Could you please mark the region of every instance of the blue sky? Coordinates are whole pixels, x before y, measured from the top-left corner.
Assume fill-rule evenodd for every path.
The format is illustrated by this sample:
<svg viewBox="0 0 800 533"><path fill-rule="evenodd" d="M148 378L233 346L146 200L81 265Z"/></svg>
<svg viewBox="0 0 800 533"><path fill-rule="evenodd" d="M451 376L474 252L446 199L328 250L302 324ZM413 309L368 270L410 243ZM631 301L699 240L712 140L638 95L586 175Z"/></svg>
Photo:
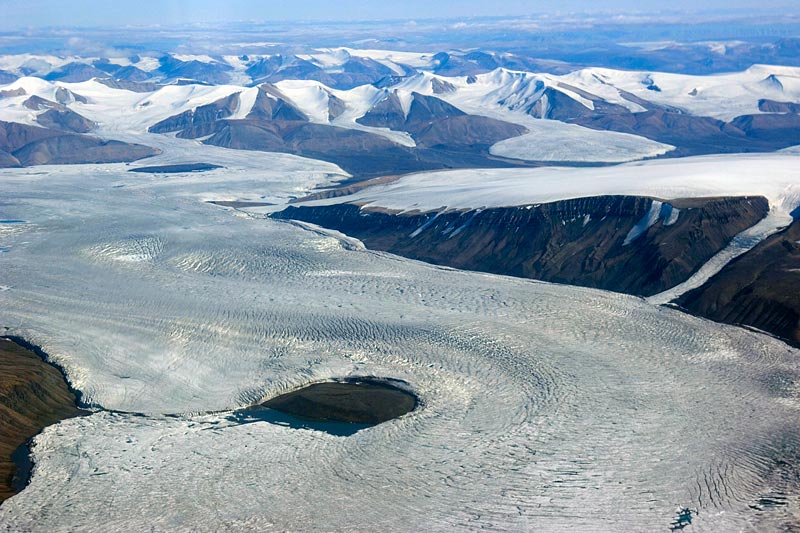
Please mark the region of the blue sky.
<svg viewBox="0 0 800 533"><path fill-rule="evenodd" d="M616 0L594 1L578 0L542 1L520 0L489 1L479 0L314 0L276 1L234 0L139 0L135 1L105 0L0 0L0 26L4 29L22 29L28 27L54 26L137 25L197 23L248 20L262 21L309 20L345 21L350 20L448 18L483 16L528 15L575 11L612 11L616 12L674 10L750 9L762 15L788 8L797 13L796 0L761 0L757 3L752 0L671 0L668 4L661 0Z"/></svg>

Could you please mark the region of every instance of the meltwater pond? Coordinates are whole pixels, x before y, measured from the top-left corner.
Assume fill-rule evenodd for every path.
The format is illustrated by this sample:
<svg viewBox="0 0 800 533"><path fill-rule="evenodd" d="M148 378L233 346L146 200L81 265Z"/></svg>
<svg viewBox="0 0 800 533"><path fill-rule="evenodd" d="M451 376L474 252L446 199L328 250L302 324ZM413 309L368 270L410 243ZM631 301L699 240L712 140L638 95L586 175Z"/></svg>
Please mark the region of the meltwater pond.
<svg viewBox="0 0 800 533"><path fill-rule="evenodd" d="M402 381L364 377L350 377L332 381L313 383L270 399L254 407L235 413L235 417L242 421L262 420L295 428L314 429L341 436L351 435L361 430L402 416L414 410L419 403L417 398Z"/></svg>
<svg viewBox="0 0 800 533"><path fill-rule="evenodd" d="M347 378L340 381L314 383L271 399L261 404L265 407L276 410L311 421L327 421L375 425L401 416L413 410L417 404L417 398L411 393L393 384L389 381L372 378Z"/></svg>

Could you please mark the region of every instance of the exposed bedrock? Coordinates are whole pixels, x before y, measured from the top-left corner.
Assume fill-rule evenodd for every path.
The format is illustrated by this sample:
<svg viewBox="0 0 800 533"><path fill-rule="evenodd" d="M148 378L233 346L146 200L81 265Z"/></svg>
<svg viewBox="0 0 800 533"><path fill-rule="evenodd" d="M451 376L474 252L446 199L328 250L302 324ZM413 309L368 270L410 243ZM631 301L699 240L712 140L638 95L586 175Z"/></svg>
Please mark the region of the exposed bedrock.
<svg viewBox="0 0 800 533"><path fill-rule="evenodd" d="M768 213L768 201L762 197L707 198L663 201L631 196L597 196L528 206L400 214L348 204L325 206L291 206L272 217L307 221L360 239L367 247L427 262L459 268L599 288L643 296L655 294L684 281L727 244L735 235L756 223Z"/></svg>
<svg viewBox="0 0 800 533"><path fill-rule="evenodd" d="M15 450L45 427L61 420L81 413L76 404L76 399L58 369L45 362L33 352L5 338L0 337L0 478L0 502L15 494L13 481L16 469L11 457Z"/></svg>
<svg viewBox="0 0 800 533"><path fill-rule="evenodd" d="M473 146L487 149L496 142L524 134L528 131L520 125L477 115L468 115L456 107L436 97L413 93L408 113L404 112L398 96L395 92L389 92L362 117L357 120L360 124L376 127L385 127L393 130L409 132L419 147L433 147L452 148Z"/></svg>
<svg viewBox="0 0 800 533"><path fill-rule="evenodd" d="M78 133L86 133L92 130L96 126L93 122L78 114L66 108L64 109L50 109L38 115L37 122L44 127L54 129Z"/></svg>
<svg viewBox="0 0 800 533"><path fill-rule="evenodd" d="M270 120L297 121L309 121L304 113L290 102L288 98L273 85L266 83L259 86L254 105L246 117L251 119Z"/></svg>
<svg viewBox="0 0 800 533"><path fill-rule="evenodd" d="M775 101L767 99L760 99L758 102L758 107L760 111L767 113L800 113L800 103Z"/></svg>
<svg viewBox="0 0 800 533"><path fill-rule="evenodd" d="M643 112L632 112L623 106L607 102L594 95L565 84L560 84L561 87L577 93L592 102L592 108L587 107L560 91L549 88L544 90L541 97L526 111L534 117L560 120L599 130L607 130L637 135L675 146L676 150L669 153L669 157L714 153L749 152L769 152L794 145L800 133L800 105L789 102L779 102L763 99L759 101L760 114L742 115L728 122L709 117L693 115L674 107L655 104L625 92L621 93L626 99L645 108Z"/></svg>
<svg viewBox="0 0 800 533"><path fill-rule="evenodd" d="M752 326L780 337L795 346L800 347L800 220L796 219L788 228L770 237L745 254L733 261L701 287L684 295L677 303L691 312L722 322Z"/></svg>
<svg viewBox="0 0 800 533"><path fill-rule="evenodd" d="M523 162L490 157L486 146L483 150L460 146L438 146L434 148L411 148L397 144L386 138L369 132L299 121L246 119L242 120L219 120L215 124L213 133L203 143L234 149L285 152L335 163L353 175L355 181L391 174L400 174L423 170L451 168L522 166Z"/></svg>
<svg viewBox="0 0 800 533"><path fill-rule="evenodd" d="M148 131L152 133L159 133L180 132L180 136L186 138L194 138L208 134L217 120L230 116L236 109L239 104L239 93L234 93L228 96L212 102L167 118L150 127Z"/></svg>
<svg viewBox="0 0 800 533"><path fill-rule="evenodd" d="M129 162L152 156L161 152L157 149L142 145L110 140L53 129L49 129L16 123L0 121L0 167L13 167L52 164L73 164Z"/></svg>
<svg viewBox="0 0 800 533"><path fill-rule="evenodd" d="M253 106L244 120L231 118L240 102L238 93L164 119L148 129L155 134L177 132L179 138L203 138L204 143L234 149L285 152L335 163L360 180L388 174L399 174L417 171L450 168L523 166L531 164L489 155L489 148L497 142L526 132L522 126L485 117L468 115L440 99L415 93L407 119L395 93L390 93L358 122L367 125L375 125L409 132L418 144L413 148L400 145L376 133L314 123L273 85L261 84ZM342 101L332 96L328 100L329 116L338 116L344 109Z"/></svg>
<svg viewBox="0 0 800 533"><path fill-rule="evenodd" d="M156 149L143 145L126 143L112 140L107 141L92 137L80 135L62 135L49 138L27 145L20 150L14 152L14 156L25 166L52 164L73 164L102 163L129 162L149 157L161 153Z"/></svg>
<svg viewBox="0 0 800 533"><path fill-rule="evenodd" d="M114 89L126 90L139 93L146 93L158 90L161 86L155 83L122 79L102 78L96 80L97 82Z"/></svg>
<svg viewBox="0 0 800 533"><path fill-rule="evenodd" d="M75 94L70 91L59 93L57 89L56 96L60 101L58 103L34 95L27 99L23 104L26 108L36 111L45 111L36 117L36 121L42 126L46 128L67 131L77 133L86 133L92 130L95 126L95 124L81 115L71 110L62 103L65 101L81 101L85 103L86 99Z"/></svg>

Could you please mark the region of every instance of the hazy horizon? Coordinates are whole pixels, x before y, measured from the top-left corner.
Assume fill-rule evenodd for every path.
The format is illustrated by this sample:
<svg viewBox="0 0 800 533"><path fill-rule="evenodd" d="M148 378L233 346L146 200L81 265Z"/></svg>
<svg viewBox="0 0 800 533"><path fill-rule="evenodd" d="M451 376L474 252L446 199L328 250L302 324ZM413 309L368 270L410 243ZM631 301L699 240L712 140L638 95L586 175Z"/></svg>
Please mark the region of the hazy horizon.
<svg viewBox="0 0 800 533"><path fill-rule="evenodd" d="M663 3L650 0L612 0L599 3L580 0L565 0L554 6L548 3L519 0L511 0L498 6L475 0L456 2L447 0L435 3L412 0L397 4L372 2L368 4L355 0L343 0L334 4L317 0L287 3L263 3L250 0L235 0L221 3L209 0L189 1L171 1L141 0L133 4L111 4L94 0L76 0L68 4L51 0L36 0L21 4L4 0L0 4L0 29L5 31L29 28L64 27L163 26L197 24L215 24L235 22L354 22L365 21L457 19L461 18L561 16L569 14L616 13L620 18L662 14L739 13L755 8L752 2L745 0L710 0L698 8L697 3L687 0L675 0L666 10ZM758 5L759 16L780 16L800 13L795 3L782 0L766 0Z"/></svg>

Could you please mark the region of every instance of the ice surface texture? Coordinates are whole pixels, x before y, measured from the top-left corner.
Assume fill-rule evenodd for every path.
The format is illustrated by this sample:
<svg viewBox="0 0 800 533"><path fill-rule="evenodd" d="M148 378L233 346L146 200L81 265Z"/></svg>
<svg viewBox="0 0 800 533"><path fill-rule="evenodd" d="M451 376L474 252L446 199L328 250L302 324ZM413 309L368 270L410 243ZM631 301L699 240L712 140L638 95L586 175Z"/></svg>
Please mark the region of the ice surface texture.
<svg viewBox="0 0 800 533"><path fill-rule="evenodd" d="M35 468L30 486L0 507L0 528L8 531L35 530L405 530L666 530L681 506L696 509L696 530L731 530L796 524L800 513L792 470L798 463L800 416L798 351L764 335L705 321L625 295L441 268L344 245L338 239L286 223L249 217L199 201L227 196L283 199L336 172L335 167L285 155L249 154L199 147L191 159L229 166L201 174L158 176L128 173L124 164L3 170L0 218L28 221L0 238L0 284L0 325L42 347L60 364L88 403L112 410L49 427L34 441ZM346 438L259 422L239 424L227 412L312 381L354 375L384 376L408 381L422 402L414 412Z"/></svg>

